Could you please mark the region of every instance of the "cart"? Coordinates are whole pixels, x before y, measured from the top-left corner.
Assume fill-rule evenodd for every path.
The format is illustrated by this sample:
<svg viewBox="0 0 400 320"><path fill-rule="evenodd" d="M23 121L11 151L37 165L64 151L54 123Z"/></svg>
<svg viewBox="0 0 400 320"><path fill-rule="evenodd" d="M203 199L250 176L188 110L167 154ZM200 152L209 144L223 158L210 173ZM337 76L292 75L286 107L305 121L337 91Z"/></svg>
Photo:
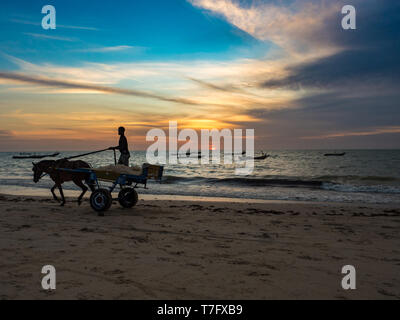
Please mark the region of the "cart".
<svg viewBox="0 0 400 320"><path fill-rule="evenodd" d="M73 173L86 173L88 177L85 182L89 186L93 189L90 199L90 205L99 215L103 216L105 211L106 211L111 207L113 200L117 200L123 208L131 208L137 204L138 198L137 188L142 188L147 189L147 183L148 179L153 179L161 183L163 172L163 167L149 164L143 164L141 173L137 175L120 173L98 169L88 169L84 168L76 169L58 168L57 170ZM112 198L112 193L117 189L119 189L118 197L115 199ZM111 183L111 185L106 186L102 186L101 182Z"/></svg>

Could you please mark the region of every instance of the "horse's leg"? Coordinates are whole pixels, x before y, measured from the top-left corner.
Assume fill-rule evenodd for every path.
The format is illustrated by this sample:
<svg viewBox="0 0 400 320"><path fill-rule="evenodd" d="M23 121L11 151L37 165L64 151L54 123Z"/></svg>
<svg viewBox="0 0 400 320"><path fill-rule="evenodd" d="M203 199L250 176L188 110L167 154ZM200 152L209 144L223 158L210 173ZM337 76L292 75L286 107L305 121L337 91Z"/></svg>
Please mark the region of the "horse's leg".
<svg viewBox="0 0 400 320"><path fill-rule="evenodd" d="M57 185L56 183L51 189L51 194L52 192L53 198L54 200L59 201L59 200L56 195L54 191L56 190L54 189L58 186Z"/></svg>
<svg viewBox="0 0 400 320"><path fill-rule="evenodd" d="M87 192L88 188L84 185L82 181L78 179L73 180L73 182L82 189L82 191L81 195L78 198L78 205L82 204L81 203L81 201L85 193Z"/></svg>
<svg viewBox="0 0 400 320"><path fill-rule="evenodd" d="M92 182L88 179L85 179L85 181L92 193L93 192L95 191L95 185L91 183Z"/></svg>
<svg viewBox="0 0 400 320"><path fill-rule="evenodd" d="M58 185L59 190L62 200L61 204L59 205L64 206L66 202L65 199L63 191L61 184L60 182Z"/></svg>
<svg viewBox="0 0 400 320"><path fill-rule="evenodd" d="M95 189L95 185L93 184L89 184L89 187L92 192L93 192L97 189Z"/></svg>
<svg viewBox="0 0 400 320"><path fill-rule="evenodd" d="M91 191L92 192L96 191L95 190L95 185L91 179L90 181L90 175L85 175L82 180L85 180L86 184L87 184ZM89 165L88 168L90 168Z"/></svg>

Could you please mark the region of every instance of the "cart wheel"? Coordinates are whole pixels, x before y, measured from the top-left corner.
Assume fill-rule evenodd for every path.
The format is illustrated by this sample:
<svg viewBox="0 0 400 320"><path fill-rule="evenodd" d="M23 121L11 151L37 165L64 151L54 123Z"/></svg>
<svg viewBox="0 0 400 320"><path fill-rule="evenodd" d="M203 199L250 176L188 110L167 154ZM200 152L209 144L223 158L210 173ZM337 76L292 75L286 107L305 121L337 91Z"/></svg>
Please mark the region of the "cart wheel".
<svg viewBox="0 0 400 320"><path fill-rule="evenodd" d="M93 210L97 211L100 215L104 215L103 212L107 210L111 207L112 201L112 197L110 193L107 189L98 189L93 192L92 193L90 197L90 204Z"/></svg>
<svg viewBox="0 0 400 320"><path fill-rule="evenodd" d="M124 188L119 192L118 199L119 203L125 208L131 208L137 204L138 200L138 195L135 189L133 188Z"/></svg>

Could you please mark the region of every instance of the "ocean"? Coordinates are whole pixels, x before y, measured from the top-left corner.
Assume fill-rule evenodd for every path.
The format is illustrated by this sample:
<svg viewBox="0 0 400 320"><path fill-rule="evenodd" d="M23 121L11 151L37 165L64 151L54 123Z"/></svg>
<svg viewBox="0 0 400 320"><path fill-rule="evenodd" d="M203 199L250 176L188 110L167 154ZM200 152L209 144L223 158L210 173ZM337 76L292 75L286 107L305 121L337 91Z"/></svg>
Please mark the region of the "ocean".
<svg viewBox="0 0 400 320"><path fill-rule="evenodd" d="M326 202L393 203L400 204L400 150L346 150L346 155L342 157L325 157L326 150L309 150L289 151L283 150L266 152L271 156L264 160L255 161L254 172L249 176L236 176L233 165L196 165L190 164L166 165L162 183L150 182L147 189L139 189L139 194L153 194L195 196L272 200L293 200ZM49 189L53 184L48 177L44 177L39 183L35 184L32 178L32 160L27 159L19 160L11 158L19 153L1 152L0 157L0 193L32 195L50 195ZM96 167L113 164L113 151L109 151L85 157L81 159ZM132 151L130 165L141 165L146 162L145 151ZM68 197L68 190L78 190L72 182L66 182L64 186ZM77 152L62 152L59 157L66 157L84 153L78 150Z"/></svg>

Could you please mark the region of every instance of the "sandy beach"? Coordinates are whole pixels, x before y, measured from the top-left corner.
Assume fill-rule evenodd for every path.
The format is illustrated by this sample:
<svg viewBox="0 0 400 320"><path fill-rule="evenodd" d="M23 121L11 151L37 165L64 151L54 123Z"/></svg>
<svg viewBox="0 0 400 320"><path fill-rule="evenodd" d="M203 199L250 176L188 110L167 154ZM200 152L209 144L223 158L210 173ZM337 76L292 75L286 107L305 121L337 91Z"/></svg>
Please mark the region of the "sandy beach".
<svg viewBox="0 0 400 320"><path fill-rule="evenodd" d="M400 208L388 205L367 205L360 204L280 202L276 201L260 203L208 201L156 200L140 200L135 209L127 210L115 203L104 217L98 217L90 207L87 200L79 207L71 198L64 208L47 197L36 197L1 195L0 200L0 299L400 299ZM53 291L44 291L41 287L41 268L48 264L55 266L57 273L57 288ZM357 289L344 291L341 286L341 268L346 264L354 265L357 271Z"/></svg>

